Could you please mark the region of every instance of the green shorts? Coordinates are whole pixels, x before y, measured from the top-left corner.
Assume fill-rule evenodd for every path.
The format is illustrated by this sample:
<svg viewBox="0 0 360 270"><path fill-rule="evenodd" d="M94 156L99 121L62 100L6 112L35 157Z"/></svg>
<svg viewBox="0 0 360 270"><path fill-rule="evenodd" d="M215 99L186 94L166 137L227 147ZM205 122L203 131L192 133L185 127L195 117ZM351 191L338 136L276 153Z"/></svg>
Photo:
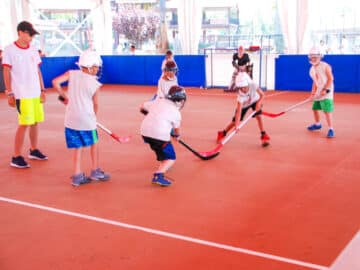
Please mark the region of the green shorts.
<svg viewBox="0 0 360 270"><path fill-rule="evenodd" d="M18 112L18 121L19 125L32 125L44 121L44 116L43 105L40 100L40 96L35 98L24 98L18 99L16 100L16 104Z"/></svg>
<svg viewBox="0 0 360 270"><path fill-rule="evenodd" d="M333 112L334 108L334 104L332 99L324 99L326 100L314 101L313 104L312 109L315 110L321 110L325 112Z"/></svg>

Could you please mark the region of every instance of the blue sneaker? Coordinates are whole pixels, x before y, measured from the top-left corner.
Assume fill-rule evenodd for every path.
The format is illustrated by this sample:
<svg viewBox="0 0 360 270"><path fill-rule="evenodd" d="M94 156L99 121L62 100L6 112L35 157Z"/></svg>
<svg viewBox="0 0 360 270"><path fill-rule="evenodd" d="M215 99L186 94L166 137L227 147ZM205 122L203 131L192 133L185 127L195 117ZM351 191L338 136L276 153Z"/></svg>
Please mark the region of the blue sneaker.
<svg viewBox="0 0 360 270"><path fill-rule="evenodd" d="M314 124L309 126L306 128L310 131L313 131L318 130L322 128L322 125L320 124L318 125Z"/></svg>
<svg viewBox="0 0 360 270"><path fill-rule="evenodd" d="M84 184L90 183L91 181L91 179L87 177L86 177L84 173L81 173L74 175L71 177L72 181L72 185L74 186L78 186Z"/></svg>
<svg viewBox="0 0 360 270"><path fill-rule="evenodd" d="M329 129L327 134L327 138L331 138L335 137L335 134L333 129Z"/></svg>
<svg viewBox="0 0 360 270"><path fill-rule="evenodd" d="M106 181L110 179L110 175L106 173L99 168L96 169L91 171L90 178L91 180L98 181Z"/></svg>
<svg viewBox="0 0 360 270"><path fill-rule="evenodd" d="M152 180L152 184L154 184L162 186L170 186L171 184L172 183L168 180L164 178L164 174L162 173L155 173L153 178Z"/></svg>

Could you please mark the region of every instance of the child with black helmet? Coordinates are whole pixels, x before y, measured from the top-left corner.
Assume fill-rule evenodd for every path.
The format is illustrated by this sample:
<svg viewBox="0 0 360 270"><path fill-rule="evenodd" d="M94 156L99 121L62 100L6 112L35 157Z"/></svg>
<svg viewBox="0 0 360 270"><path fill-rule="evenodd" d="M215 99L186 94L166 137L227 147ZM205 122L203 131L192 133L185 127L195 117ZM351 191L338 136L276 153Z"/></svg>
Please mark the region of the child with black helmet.
<svg viewBox="0 0 360 270"><path fill-rule="evenodd" d="M176 155L172 144L170 140L170 130L175 129L171 136L178 139L180 132L181 115L180 112L184 105L186 100L186 93L184 88L180 86L174 85L170 89L165 98L161 98L151 101L145 102L140 109L148 112L141 125L141 134L145 143L149 143L150 147L156 154L157 159L160 163L158 168L154 174L152 179L152 183L162 186L170 186L172 182L165 178L164 173L172 167L176 159Z"/></svg>

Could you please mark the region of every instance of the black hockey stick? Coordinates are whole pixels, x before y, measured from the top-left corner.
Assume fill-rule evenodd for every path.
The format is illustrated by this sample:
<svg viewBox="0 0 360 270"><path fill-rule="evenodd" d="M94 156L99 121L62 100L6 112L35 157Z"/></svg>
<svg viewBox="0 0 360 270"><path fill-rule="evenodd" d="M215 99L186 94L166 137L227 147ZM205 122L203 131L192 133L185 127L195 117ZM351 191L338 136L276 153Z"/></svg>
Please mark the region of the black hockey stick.
<svg viewBox="0 0 360 270"><path fill-rule="evenodd" d="M181 139L177 141L195 155L201 159L204 160L209 160L214 158L220 154L220 152L215 152L215 153L211 151L212 152L198 152L191 147L183 141Z"/></svg>

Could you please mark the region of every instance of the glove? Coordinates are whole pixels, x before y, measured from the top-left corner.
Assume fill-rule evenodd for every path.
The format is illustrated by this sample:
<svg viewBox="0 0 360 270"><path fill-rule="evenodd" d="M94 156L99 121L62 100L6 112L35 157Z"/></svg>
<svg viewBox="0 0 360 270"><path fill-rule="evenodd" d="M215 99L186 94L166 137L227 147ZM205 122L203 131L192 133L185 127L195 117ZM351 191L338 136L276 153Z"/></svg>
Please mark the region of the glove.
<svg viewBox="0 0 360 270"><path fill-rule="evenodd" d="M179 139L180 141L180 134L174 133L176 132L172 132L170 133L171 137L172 137L178 141Z"/></svg>
<svg viewBox="0 0 360 270"><path fill-rule="evenodd" d="M68 103L68 99L66 97L59 95L58 97L58 101L59 100L66 105Z"/></svg>
<svg viewBox="0 0 360 270"><path fill-rule="evenodd" d="M148 111L142 108L141 107L140 111L142 114L147 115L148 113Z"/></svg>

